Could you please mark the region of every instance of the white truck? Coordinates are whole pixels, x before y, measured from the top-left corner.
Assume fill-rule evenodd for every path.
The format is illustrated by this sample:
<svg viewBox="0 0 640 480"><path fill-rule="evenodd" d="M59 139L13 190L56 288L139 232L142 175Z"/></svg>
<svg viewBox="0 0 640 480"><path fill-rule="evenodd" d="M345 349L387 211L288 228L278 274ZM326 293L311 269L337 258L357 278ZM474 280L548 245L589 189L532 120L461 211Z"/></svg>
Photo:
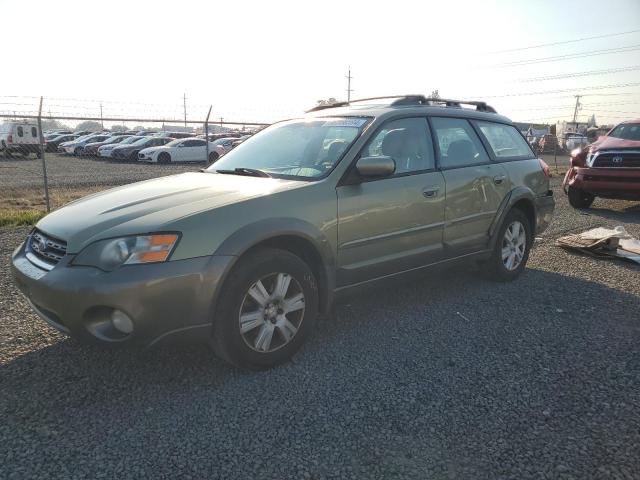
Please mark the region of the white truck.
<svg viewBox="0 0 640 480"><path fill-rule="evenodd" d="M8 122L0 125L0 154L7 156L11 156L17 154L26 157L33 152L38 157L40 157L40 134L37 124L24 121L25 122Z"/></svg>

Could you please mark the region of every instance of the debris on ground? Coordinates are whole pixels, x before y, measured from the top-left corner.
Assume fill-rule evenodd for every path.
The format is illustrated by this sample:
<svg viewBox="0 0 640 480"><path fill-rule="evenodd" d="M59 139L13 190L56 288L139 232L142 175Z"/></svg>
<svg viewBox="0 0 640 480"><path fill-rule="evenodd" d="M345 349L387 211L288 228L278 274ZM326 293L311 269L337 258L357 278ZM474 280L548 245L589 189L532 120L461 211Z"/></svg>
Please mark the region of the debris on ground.
<svg viewBox="0 0 640 480"><path fill-rule="evenodd" d="M600 227L596 228L580 233L561 237L556 240L556 245L564 248L576 250L599 257L614 257L629 260L640 264L640 240L633 238L622 226L618 226L612 229Z"/></svg>

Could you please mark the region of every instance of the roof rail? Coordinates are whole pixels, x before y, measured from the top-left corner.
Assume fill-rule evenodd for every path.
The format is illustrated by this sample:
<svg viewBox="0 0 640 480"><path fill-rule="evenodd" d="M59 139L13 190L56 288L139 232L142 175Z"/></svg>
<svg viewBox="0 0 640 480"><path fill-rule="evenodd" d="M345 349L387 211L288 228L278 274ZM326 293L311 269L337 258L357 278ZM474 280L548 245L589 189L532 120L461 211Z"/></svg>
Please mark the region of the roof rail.
<svg viewBox="0 0 640 480"><path fill-rule="evenodd" d="M390 106L415 105L437 105L455 108L462 108L462 105L469 105L474 106L477 111L492 113L497 113L493 107L481 101L470 101L447 99L428 97L418 94L411 94L409 95L399 95L387 96L371 97L353 100L349 102L345 101L323 105L319 105L307 111L307 113L331 108L347 106L355 103L374 100L393 99L398 99L391 102Z"/></svg>

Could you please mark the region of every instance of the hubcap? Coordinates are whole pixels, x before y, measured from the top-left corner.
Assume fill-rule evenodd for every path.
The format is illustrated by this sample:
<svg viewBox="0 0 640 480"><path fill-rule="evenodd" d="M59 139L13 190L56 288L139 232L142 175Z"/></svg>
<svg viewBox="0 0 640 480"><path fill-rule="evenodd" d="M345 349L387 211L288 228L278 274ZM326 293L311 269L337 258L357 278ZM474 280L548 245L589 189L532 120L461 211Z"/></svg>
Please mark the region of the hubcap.
<svg viewBox="0 0 640 480"><path fill-rule="evenodd" d="M287 273L273 273L260 279L251 286L246 293L240 308L239 317L239 328L243 339L250 348L261 353L268 353L280 349L291 341L299 329L304 317L305 301L303 290L297 280Z"/></svg>
<svg viewBox="0 0 640 480"><path fill-rule="evenodd" d="M512 271L518 268L524 257L526 246L526 232L522 223L518 221L513 221L505 231L502 243L502 260L504 265L507 270Z"/></svg>

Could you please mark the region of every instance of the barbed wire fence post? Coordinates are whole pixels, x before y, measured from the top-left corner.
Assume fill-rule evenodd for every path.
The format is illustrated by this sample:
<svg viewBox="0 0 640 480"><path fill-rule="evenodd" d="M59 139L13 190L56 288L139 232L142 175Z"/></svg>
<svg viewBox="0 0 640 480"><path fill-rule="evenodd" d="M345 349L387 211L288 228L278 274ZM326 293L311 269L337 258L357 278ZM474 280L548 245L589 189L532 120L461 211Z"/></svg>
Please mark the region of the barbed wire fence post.
<svg viewBox="0 0 640 480"><path fill-rule="evenodd" d="M42 129L42 117L43 95L40 98L38 114L37 121L38 126L39 142L39 149L41 158L43 174L44 194L45 192L46 209L47 213L50 212L50 202L47 173L45 151L46 150L45 146L44 135Z"/></svg>

